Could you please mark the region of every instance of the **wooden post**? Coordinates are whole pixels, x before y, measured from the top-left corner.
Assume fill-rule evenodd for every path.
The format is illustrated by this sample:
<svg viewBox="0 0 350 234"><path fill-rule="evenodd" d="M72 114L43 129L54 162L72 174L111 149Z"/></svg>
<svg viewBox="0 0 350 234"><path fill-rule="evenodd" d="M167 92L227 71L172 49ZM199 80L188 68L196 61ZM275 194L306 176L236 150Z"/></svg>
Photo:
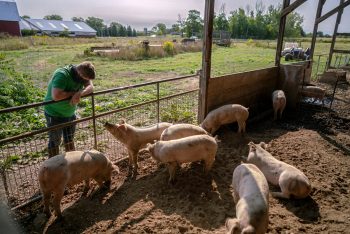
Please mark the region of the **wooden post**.
<svg viewBox="0 0 350 234"><path fill-rule="evenodd" d="M317 34L318 26L317 19L321 17L323 6L325 2L325 0L319 0L319 1L316 13L314 27L312 39L311 44L310 56L310 60L314 61L313 60L313 56L315 47L315 45Z"/></svg>
<svg viewBox="0 0 350 234"><path fill-rule="evenodd" d="M214 6L214 0L205 0L205 4L204 27L203 47L202 54L202 71L200 74L200 82L199 101L199 105L198 122L202 122L207 114L207 105L208 85L210 77L211 65L211 60L212 38L213 28Z"/></svg>
<svg viewBox="0 0 350 234"><path fill-rule="evenodd" d="M283 42L283 40L285 28L287 14L283 15L282 14L283 11L289 6L290 2L290 0L284 0L283 3L283 8L281 14L281 16L279 24L279 31L277 44L275 60L275 65L278 66L280 65L281 54Z"/></svg>
<svg viewBox="0 0 350 234"><path fill-rule="evenodd" d="M343 9L340 9L337 14L337 17L334 29L334 32L332 37L332 41L329 53L327 68L328 69L329 69L332 61L333 52L337 35L338 29L339 24L340 24L343 11ZM340 0L340 4L338 5L342 5L344 2L344 0Z"/></svg>

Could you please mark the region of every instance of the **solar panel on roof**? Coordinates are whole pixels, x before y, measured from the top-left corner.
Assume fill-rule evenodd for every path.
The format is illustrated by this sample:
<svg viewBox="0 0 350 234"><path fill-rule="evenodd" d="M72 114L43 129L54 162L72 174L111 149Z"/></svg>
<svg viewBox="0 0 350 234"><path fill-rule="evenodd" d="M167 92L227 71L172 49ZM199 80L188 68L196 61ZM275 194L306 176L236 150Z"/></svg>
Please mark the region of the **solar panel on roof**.
<svg viewBox="0 0 350 234"><path fill-rule="evenodd" d="M82 30L83 28L79 25L75 23L76 24L74 24L77 28Z"/></svg>
<svg viewBox="0 0 350 234"><path fill-rule="evenodd" d="M49 21L49 25L50 25L54 28L56 29L57 27L53 24L50 22Z"/></svg>
<svg viewBox="0 0 350 234"><path fill-rule="evenodd" d="M36 23L39 27L44 28L44 27L40 22L36 22Z"/></svg>

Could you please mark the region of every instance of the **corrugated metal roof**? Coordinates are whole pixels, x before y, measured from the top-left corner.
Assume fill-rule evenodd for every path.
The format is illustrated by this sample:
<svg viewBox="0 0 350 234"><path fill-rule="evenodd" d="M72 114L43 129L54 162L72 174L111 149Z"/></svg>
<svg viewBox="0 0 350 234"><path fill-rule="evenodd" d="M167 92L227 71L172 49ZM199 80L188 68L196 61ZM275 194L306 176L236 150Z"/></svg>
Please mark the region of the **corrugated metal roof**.
<svg viewBox="0 0 350 234"><path fill-rule="evenodd" d="M62 32L66 30L70 32L81 32L96 33L96 31L85 23L86 22L63 21L55 20L35 19L25 19L24 22L27 21L30 25L31 28L42 31L47 31Z"/></svg>
<svg viewBox="0 0 350 234"><path fill-rule="evenodd" d="M0 0L0 21L20 21L20 18L17 7L16 2L4 1L2 1Z"/></svg>

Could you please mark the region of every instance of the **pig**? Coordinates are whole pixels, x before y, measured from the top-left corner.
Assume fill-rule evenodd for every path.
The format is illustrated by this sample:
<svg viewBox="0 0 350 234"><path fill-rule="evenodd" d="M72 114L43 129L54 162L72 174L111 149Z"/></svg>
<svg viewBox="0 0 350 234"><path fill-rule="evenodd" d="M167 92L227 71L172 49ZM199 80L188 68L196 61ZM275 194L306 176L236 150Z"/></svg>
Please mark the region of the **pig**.
<svg viewBox="0 0 350 234"><path fill-rule="evenodd" d="M284 198L288 199L292 197L299 199L305 198L310 195L311 189L311 185L308 179L303 172L293 166L278 160L271 155L266 149L266 145L263 141L259 144L254 144L252 141L248 144L250 148L249 153L247 158L247 162L254 164L260 169L265 176L268 182L272 184L280 187L281 192L271 192L272 196L278 198Z"/></svg>
<svg viewBox="0 0 350 234"><path fill-rule="evenodd" d="M225 226L228 234L243 233L266 233L268 224L269 196L269 188L268 183L263 173L253 164L245 164L243 163L234 169L232 181L234 199L236 206L236 218L226 220Z"/></svg>
<svg viewBox="0 0 350 234"><path fill-rule="evenodd" d="M57 217L62 218L60 203L66 187L75 185L83 181L85 182L84 194L89 190L89 182L90 178L94 179L98 184L100 188L106 187L110 187L111 181L111 175L112 171L117 171L119 174L119 168L111 163L111 161L103 154L95 150L90 150L86 151L75 151L67 152L64 154L54 156L44 161L39 170L38 177L41 191L43 195L44 207L44 211L48 217L50 214L49 204L52 193L54 195L53 202L53 207Z"/></svg>
<svg viewBox="0 0 350 234"><path fill-rule="evenodd" d="M198 126L190 124L176 124L174 125L173 125L164 130L160 137L161 142L162 141L165 141L177 139L182 138L193 135L202 135L200 134L208 135L208 133L202 128Z"/></svg>
<svg viewBox="0 0 350 234"><path fill-rule="evenodd" d="M213 110L209 113L201 124L201 127L211 134L213 135L219 128L222 125L230 123L237 121L238 125L238 133L245 133L246 123L247 118L248 120L249 113L248 108L238 104L229 104L220 107L214 110Z"/></svg>
<svg viewBox="0 0 350 234"><path fill-rule="evenodd" d="M203 160L205 163L205 171L207 174L210 170L214 162L217 150L217 139L208 135L196 135L168 141L158 141L153 144L147 144L147 149L152 157L159 162L166 163L170 174L169 182L173 182L175 177L176 168L178 164L180 165L183 163L193 162Z"/></svg>
<svg viewBox="0 0 350 234"><path fill-rule="evenodd" d="M125 145L128 151L129 155L129 175L131 174L132 166L134 166L133 170L134 176L137 172L138 167L137 160L137 155L140 149L144 148L147 143L152 143L156 140L159 140L162 133L165 129L172 125L171 123L163 122L157 124L149 127L143 128L138 128L128 124L123 120L121 120L120 124L113 124L106 122L104 126L115 138Z"/></svg>
<svg viewBox="0 0 350 234"><path fill-rule="evenodd" d="M283 117L282 116L282 114L286 106L286 97L283 91L281 90L275 90L272 95L272 99L274 112L274 120L278 120L277 119L279 113L279 118Z"/></svg>
<svg viewBox="0 0 350 234"><path fill-rule="evenodd" d="M302 86L304 87L300 87L301 93L304 96L309 97L314 99L313 102L315 102L318 98L318 100L323 102L322 103L324 106L324 102L325 92L326 90L320 87L316 86Z"/></svg>

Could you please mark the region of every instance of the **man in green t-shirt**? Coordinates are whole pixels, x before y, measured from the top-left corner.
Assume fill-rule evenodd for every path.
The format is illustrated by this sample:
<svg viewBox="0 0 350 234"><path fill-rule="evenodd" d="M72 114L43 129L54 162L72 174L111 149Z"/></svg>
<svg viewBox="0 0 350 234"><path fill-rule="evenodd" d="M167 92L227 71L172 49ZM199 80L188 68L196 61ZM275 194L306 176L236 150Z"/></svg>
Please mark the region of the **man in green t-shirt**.
<svg viewBox="0 0 350 234"><path fill-rule="evenodd" d="M61 101L50 104L44 106L47 125L49 127L59 124L70 122L76 119L76 115L75 112L81 97L93 92L93 86L92 81L95 77L95 69L92 63L88 62L83 62L78 65L70 65L57 69L54 73L48 85L45 101ZM63 136L64 144L66 152L75 150L74 141L73 141L75 129L75 123L66 127L49 131L49 140L48 149L49 157L59 154L59 146L61 142L62 134ZM69 100L62 101L59 100L70 98Z"/></svg>

